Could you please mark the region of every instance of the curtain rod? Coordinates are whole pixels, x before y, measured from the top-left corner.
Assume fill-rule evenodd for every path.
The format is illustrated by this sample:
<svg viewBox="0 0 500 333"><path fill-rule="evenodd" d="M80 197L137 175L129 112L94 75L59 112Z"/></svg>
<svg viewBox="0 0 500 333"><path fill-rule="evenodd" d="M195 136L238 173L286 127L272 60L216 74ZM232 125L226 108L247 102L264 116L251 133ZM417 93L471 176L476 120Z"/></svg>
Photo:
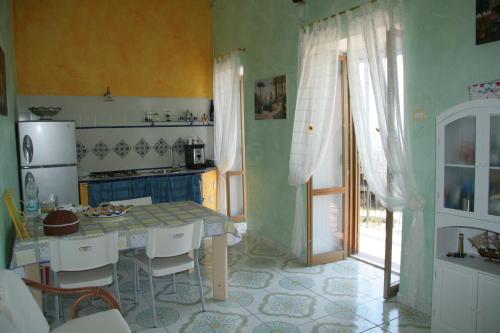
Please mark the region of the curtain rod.
<svg viewBox="0 0 500 333"><path fill-rule="evenodd" d="M236 49L235 49L231 51L226 52L215 57L216 58L220 58L228 55L234 52L246 52L246 48L238 48Z"/></svg>
<svg viewBox="0 0 500 333"><path fill-rule="evenodd" d="M335 14L327 16L313 22L306 24L303 25L302 28L305 32L305 28L309 26L311 26L318 22L326 20L333 18L337 16L343 15L347 13L347 11L353 11L358 9L365 4L361 4L353 7L347 10L343 10ZM378 0L369 0L368 3L374 3Z"/></svg>

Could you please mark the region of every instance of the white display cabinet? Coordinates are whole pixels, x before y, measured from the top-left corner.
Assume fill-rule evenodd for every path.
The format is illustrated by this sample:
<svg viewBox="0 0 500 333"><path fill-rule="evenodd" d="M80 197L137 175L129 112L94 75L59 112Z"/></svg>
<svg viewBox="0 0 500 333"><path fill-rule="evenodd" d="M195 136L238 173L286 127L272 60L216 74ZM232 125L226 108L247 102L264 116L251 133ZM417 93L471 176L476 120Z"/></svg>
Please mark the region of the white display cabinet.
<svg viewBox="0 0 500 333"><path fill-rule="evenodd" d="M467 239L487 231L500 233L500 100L479 100L458 105L437 116L436 187L435 239L435 249L432 318L432 332L500 332L500 316L498 312L500 305L500 263L487 260L481 257ZM457 251L460 232L464 234L464 250L469 255L465 258L448 257L447 253Z"/></svg>

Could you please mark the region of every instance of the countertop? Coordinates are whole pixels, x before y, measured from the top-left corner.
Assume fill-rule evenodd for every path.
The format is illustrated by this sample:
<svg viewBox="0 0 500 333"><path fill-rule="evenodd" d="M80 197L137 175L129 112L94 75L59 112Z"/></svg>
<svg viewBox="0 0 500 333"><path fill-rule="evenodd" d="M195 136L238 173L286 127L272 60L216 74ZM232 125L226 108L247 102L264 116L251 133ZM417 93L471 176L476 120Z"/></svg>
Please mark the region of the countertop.
<svg viewBox="0 0 500 333"><path fill-rule="evenodd" d="M214 170L216 170L215 166L208 167L197 169L190 169L186 167L182 167L174 169L170 168L165 168L142 170L134 170L138 173L132 175L120 176L115 176L103 178L99 177L94 179L92 176L85 176L79 177L79 183L89 183L108 182L112 181L133 179L151 177L157 177L174 176L195 174L199 174Z"/></svg>

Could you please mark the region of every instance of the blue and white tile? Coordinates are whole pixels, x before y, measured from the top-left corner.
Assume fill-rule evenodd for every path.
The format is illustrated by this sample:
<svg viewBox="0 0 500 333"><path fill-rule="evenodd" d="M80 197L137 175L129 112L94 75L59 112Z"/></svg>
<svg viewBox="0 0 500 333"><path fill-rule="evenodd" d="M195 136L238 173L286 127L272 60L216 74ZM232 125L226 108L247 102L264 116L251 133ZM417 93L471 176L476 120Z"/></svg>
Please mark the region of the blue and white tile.
<svg viewBox="0 0 500 333"><path fill-rule="evenodd" d="M328 276L327 273L322 275L313 276L312 279L314 282L314 286L310 289L315 293L326 297L343 296L352 296L360 293L359 286L360 280L352 279L347 277L333 276Z"/></svg>
<svg viewBox="0 0 500 333"><path fill-rule="evenodd" d="M393 333L430 333L431 321L430 316L414 310L412 309L406 309L406 311L402 312L399 317L388 322L386 322L381 326L385 329Z"/></svg>
<svg viewBox="0 0 500 333"><path fill-rule="evenodd" d="M309 266L295 258L285 258L280 268L280 274L287 276L294 275L303 275L314 276L325 272L325 265Z"/></svg>
<svg viewBox="0 0 500 333"><path fill-rule="evenodd" d="M354 333L363 332L369 329L376 327L375 324L356 315L352 313L343 313L340 315L329 315L319 319L315 320L318 325L315 329L318 332L345 332Z"/></svg>
<svg viewBox="0 0 500 333"><path fill-rule="evenodd" d="M280 262L278 258L271 257L265 256L251 256L245 255L247 256L242 256L238 258L238 260L233 261L234 263L229 268L234 271L242 269L249 270L262 270L271 271L278 274L280 265Z"/></svg>
<svg viewBox="0 0 500 333"><path fill-rule="evenodd" d="M380 325L388 322L399 317L404 313L410 314L410 309L402 304L392 301L383 301L376 300L359 305L355 307L354 312L358 315L378 325Z"/></svg>
<svg viewBox="0 0 500 333"><path fill-rule="evenodd" d="M166 327L169 332L192 333L204 333L208 332L219 333L248 332L252 332L254 328L262 323L254 316L248 315L248 316L231 311L211 311L209 310L205 312L199 312L185 318L174 325Z"/></svg>
<svg viewBox="0 0 500 333"><path fill-rule="evenodd" d="M325 306L328 302L324 299L308 292L293 291L286 293L284 292L259 294L255 295L255 302L246 308L264 322L277 321L282 321L298 325L303 324L315 318L319 318L326 315Z"/></svg>
<svg viewBox="0 0 500 333"><path fill-rule="evenodd" d="M209 304L214 310L214 308L218 310L225 309L231 309L231 310L235 309L248 307L255 302L255 296L254 298L255 293L247 291L235 290L228 290L228 299L224 301L211 299L205 304Z"/></svg>
<svg viewBox="0 0 500 333"><path fill-rule="evenodd" d="M358 292L367 295L372 298L382 301L384 300L384 279L382 278L376 278L374 279L360 282L358 285Z"/></svg>
<svg viewBox="0 0 500 333"><path fill-rule="evenodd" d="M293 333L312 332L311 329L315 323L313 321L309 321L305 324L297 325L287 322L283 321L269 321L271 322L266 322L260 325L254 329L253 333Z"/></svg>
<svg viewBox="0 0 500 333"><path fill-rule="evenodd" d="M352 259L347 259L342 261L337 262L329 267L333 274L345 277L356 279L365 280L369 280L383 277L383 271L380 269L365 263Z"/></svg>
<svg viewBox="0 0 500 333"><path fill-rule="evenodd" d="M228 285L231 290L239 290L257 292L262 292L269 289L274 285L278 284L279 275L271 271L267 270L263 270L241 269L242 270L230 271L228 278Z"/></svg>

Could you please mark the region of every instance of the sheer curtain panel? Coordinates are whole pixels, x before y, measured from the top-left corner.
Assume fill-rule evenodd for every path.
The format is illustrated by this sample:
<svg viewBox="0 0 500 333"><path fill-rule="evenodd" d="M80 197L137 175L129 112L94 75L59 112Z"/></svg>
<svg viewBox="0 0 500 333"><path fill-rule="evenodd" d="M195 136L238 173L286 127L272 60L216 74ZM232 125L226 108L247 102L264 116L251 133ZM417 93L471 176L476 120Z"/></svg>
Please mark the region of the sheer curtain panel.
<svg viewBox="0 0 500 333"><path fill-rule="evenodd" d="M219 212L226 214L226 173L230 170L234 163L237 150L238 132L238 125L240 114L240 68L241 64L239 52L234 52L226 56L216 59L214 63L214 111L215 115L214 136L214 160L218 170L218 185L217 206Z"/></svg>
<svg viewBox="0 0 500 333"><path fill-rule="evenodd" d="M405 248L405 261L402 272L410 288L407 301L411 306L416 307L423 295L423 263L424 238L423 211L424 201L417 192L415 179L412 167L404 109L404 103L402 43L403 27L401 2L392 0L379 0L375 3L371 3L361 6L356 12L347 12L348 26L348 65L351 108L360 160L369 187L385 207L393 211L408 208L412 210L412 220L409 231L409 238Z"/></svg>
<svg viewBox="0 0 500 333"><path fill-rule="evenodd" d="M296 187L296 195L295 216L292 234L292 252L298 258L303 258L302 254L306 243L306 219L302 186L308 181L324 155L326 146L334 121L342 121L334 118L333 108L335 103L339 49L339 22L337 17L327 20L321 21L309 26L301 33L299 49L300 55L298 91L294 121L289 168L289 184Z"/></svg>

